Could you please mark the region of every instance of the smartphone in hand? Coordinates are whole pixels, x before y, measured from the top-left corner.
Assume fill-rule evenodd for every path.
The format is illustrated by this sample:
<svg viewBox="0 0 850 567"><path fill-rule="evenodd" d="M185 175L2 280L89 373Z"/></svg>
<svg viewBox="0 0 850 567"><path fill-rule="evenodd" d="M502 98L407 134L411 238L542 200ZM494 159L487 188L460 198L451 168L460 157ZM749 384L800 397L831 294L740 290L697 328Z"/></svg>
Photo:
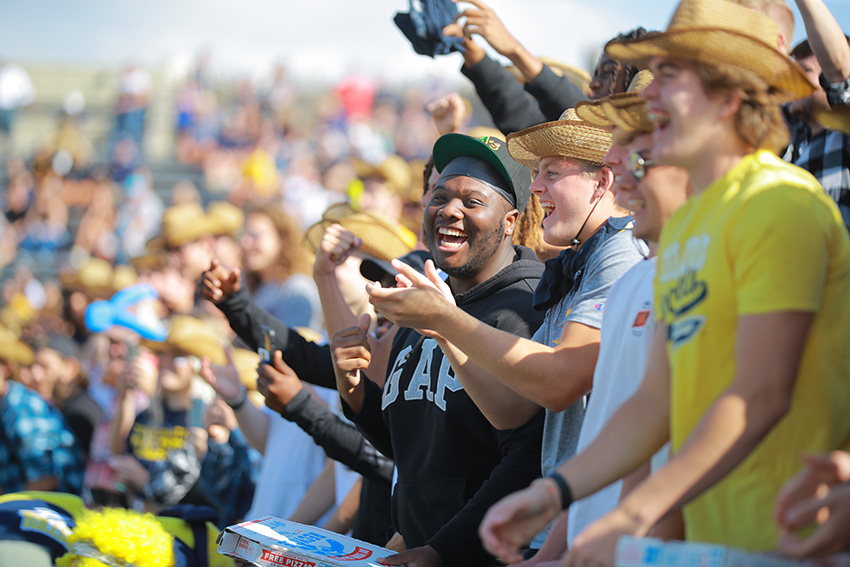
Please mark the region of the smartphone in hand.
<svg viewBox="0 0 850 567"><path fill-rule="evenodd" d="M258 350L258 353L262 362L266 364L272 364L272 353L274 350L275 330L266 326L261 327L263 338L263 343Z"/></svg>

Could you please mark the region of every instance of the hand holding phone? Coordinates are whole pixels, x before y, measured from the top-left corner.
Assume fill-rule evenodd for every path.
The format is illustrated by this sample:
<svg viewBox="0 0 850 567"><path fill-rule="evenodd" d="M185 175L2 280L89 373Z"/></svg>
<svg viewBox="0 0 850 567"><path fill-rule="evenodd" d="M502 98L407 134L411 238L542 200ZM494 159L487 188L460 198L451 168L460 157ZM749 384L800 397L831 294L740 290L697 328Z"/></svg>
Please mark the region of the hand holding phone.
<svg viewBox="0 0 850 567"><path fill-rule="evenodd" d="M275 330L266 326L262 326L261 328L263 336L263 345L257 350L262 363L267 364L272 364L272 353L274 350Z"/></svg>

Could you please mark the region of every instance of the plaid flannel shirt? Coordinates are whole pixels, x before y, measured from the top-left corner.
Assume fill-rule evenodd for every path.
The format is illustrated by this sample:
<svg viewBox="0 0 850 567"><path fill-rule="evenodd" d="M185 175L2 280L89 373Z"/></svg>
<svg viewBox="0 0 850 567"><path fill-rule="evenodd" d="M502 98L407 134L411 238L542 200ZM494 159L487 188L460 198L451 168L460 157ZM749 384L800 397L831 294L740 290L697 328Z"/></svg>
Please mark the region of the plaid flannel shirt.
<svg viewBox="0 0 850 567"><path fill-rule="evenodd" d="M8 382L8 391L0 403L0 487L4 493L22 491L27 483L45 477L55 477L58 481L57 491L80 494L85 464L82 452L73 434L59 411L51 406L36 393L17 382Z"/></svg>
<svg viewBox="0 0 850 567"><path fill-rule="evenodd" d="M846 224L850 230L850 136L834 130L823 130L814 136L807 124L801 120L786 115L791 132L790 143L784 155L784 159L812 173L839 207ZM821 84L826 92L829 103L832 107L850 104L850 78L840 83L830 84L821 74Z"/></svg>

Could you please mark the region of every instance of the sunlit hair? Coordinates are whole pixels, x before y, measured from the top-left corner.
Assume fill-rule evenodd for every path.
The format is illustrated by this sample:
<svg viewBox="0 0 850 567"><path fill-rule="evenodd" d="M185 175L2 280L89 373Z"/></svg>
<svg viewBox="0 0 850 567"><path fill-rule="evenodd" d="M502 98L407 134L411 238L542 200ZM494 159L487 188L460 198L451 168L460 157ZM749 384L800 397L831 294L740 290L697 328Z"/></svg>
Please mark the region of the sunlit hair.
<svg viewBox="0 0 850 567"><path fill-rule="evenodd" d="M274 266L273 281L281 282L296 273L310 274L312 260L304 244L304 233L297 220L283 210L281 206L267 203L253 205L246 210L246 219L253 214L263 215L270 219L280 240L280 252ZM251 290L255 289L260 283L258 274L245 273L246 283Z"/></svg>
<svg viewBox="0 0 850 567"><path fill-rule="evenodd" d="M746 144L754 149L765 149L778 154L787 146L790 138L789 132L777 101L770 86L753 72L729 65L710 65L698 62L698 70L706 93L731 92L737 93L741 98L741 105L736 114L734 123L737 134Z"/></svg>
<svg viewBox="0 0 850 567"><path fill-rule="evenodd" d="M512 238L513 244L525 246L537 252L541 251L544 243L542 239L541 230L542 223L544 216L544 212L536 195L532 194L524 210L519 217Z"/></svg>

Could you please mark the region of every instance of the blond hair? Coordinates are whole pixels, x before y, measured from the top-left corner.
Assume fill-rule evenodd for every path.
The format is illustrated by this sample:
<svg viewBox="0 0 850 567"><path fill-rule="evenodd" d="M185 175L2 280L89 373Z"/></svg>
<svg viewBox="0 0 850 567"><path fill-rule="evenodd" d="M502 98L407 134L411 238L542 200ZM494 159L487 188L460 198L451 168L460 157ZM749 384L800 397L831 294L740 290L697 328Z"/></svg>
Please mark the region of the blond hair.
<svg viewBox="0 0 850 567"><path fill-rule="evenodd" d="M768 150L777 154L787 147L790 137L789 131L772 88L766 82L751 71L730 65L713 65L698 63L699 73L704 87L709 94L724 91L737 93L741 99L741 104L735 115L734 124L737 134L750 148Z"/></svg>

